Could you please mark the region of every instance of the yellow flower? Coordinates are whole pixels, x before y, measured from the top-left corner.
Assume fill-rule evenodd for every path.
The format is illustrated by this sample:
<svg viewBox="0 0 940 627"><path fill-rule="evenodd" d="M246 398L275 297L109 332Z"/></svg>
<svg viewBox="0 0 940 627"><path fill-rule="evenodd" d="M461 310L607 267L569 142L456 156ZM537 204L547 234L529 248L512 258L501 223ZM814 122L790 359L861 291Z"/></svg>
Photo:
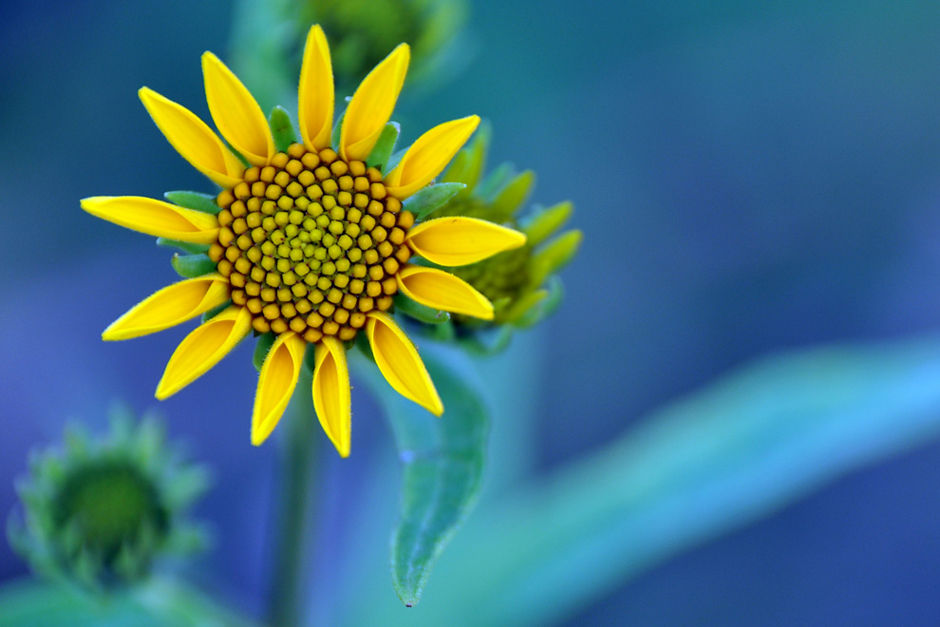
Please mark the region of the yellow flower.
<svg viewBox="0 0 940 627"><path fill-rule="evenodd" d="M207 104L216 126L232 149L192 112L145 87L140 90L141 100L162 133L185 159L223 189L215 198L214 214L142 197L95 197L82 200L82 209L96 216L143 233L206 247L215 271L164 287L128 311L103 331L104 340L121 340L159 331L229 304L186 336L172 355L156 391L157 399L166 399L209 370L251 332L276 335L260 370L252 418L252 443L259 446L275 428L297 384L307 346L314 345L312 400L320 423L342 457L349 455L351 410L346 346L364 329L377 365L392 388L438 416L443 412L442 402L414 345L389 315L396 293L433 308L490 320L493 304L470 285L446 271L409 262L414 254L442 267L469 264L526 243L524 234L483 220L457 216L416 222L404 201L432 182L475 130L480 118L471 116L441 124L419 137L390 171L384 173L366 163L387 127L409 63L409 47L402 43L367 75L355 92L342 119L337 143L333 147L334 87L329 48L319 25L308 33L299 83L298 117L301 139L280 152L260 107L238 78L212 53L202 55Z"/></svg>

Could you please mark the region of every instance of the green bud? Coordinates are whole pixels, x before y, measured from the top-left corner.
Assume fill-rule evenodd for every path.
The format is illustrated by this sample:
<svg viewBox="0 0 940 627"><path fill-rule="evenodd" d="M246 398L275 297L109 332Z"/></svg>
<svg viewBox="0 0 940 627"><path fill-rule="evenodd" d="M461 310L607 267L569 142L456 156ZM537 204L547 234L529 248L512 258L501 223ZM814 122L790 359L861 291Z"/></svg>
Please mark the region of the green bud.
<svg viewBox="0 0 940 627"><path fill-rule="evenodd" d="M207 490L208 474L204 468L183 463L177 449L166 444L163 428L152 418L135 424L121 412L114 411L109 435L95 440L79 428L68 429L64 450L49 449L34 454L29 475L17 484L24 507L23 516L10 518L7 532L12 545L30 564L37 573L93 588L136 581L146 576L155 561L164 555L176 552L182 538L204 538L204 534L185 520L185 510ZM190 540L189 549L197 547Z"/></svg>

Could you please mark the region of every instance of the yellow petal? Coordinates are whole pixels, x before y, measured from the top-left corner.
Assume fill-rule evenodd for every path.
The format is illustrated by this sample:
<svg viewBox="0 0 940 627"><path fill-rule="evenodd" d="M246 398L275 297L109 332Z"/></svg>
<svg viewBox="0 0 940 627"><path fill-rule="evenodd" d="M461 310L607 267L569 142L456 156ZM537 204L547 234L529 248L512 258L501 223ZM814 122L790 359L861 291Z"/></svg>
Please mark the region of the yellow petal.
<svg viewBox="0 0 940 627"><path fill-rule="evenodd" d="M139 97L155 123L174 148L194 167L220 186L229 188L241 181L240 176L244 168L239 160L207 125L189 110L146 87L139 89Z"/></svg>
<svg viewBox="0 0 940 627"><path fill-rule="evenodd" d="M246 308L233 306L199 326L183 339L171 357L155 394L157 399L163 400L177 392L213 367L241 341L251 329L251 314Z"/></svg>
<svg viewBox="0 0 940 627"><path fill-rule="evenodd" d="M311 149L319 150L330 145L333 120L334 102L334 82L329 47L323 31L319 25L315 25L308 31L300 77L298 96L299 125L304 144Z"/></svg>
<svg viewBox="0 0 940 627"><path fill-rule="evenodd" d="M128 339L160 331L176 325L221 305L229 299L229 284L226 278L218 274L212 274L181 281L161 289L135 306L112 323L102 334L102 339L108 341Z"/></svg>
<svg viewBox="0 0 940 627"><path fill-rule="evenodd" d="M414 345L389 315L378 312L369 312L366 330L376 363L390 386L403 396L417 403L435 415L440 416L444 410L442 402L426 369Z"/></svg>
<svg viewBox="0 0 940 627"><path fill-rule="evenodd" d="M524 245L527 237L522 233L485 220L466 217L444 217L423 222L410 229L407 240L414 251L421 256L436 264L446 266L459 266L474 263L498 253Z"/></svg>
<svg viewBox="0 0 940 627"><path fill-rule="evenodd" d="M351 432L351 394L345 350L342 343L334 337L325 337L316 345L312 392L315 411L323 429L342 457L346 457L350 454Z"/></svg>
<svg viewBox="0 0 940 627"><path fill-rule="evenodd" d="M441 172L474 132L481 119L474 115L441 124L429 130L416 140L404 155L399 163L386 177L385 182L389 193L400 199L406 198L429 183Z"/></svg>
<svg viewBox="0 0 940 627"><path fill-rule="evenodd" d="M265 117L260 107L249 91L233 73L212 52L205 52L202 56L202 64L207 101L211 115L217 127L230 144L251 163L258 166L266 165L275 151L273 139Z"/></svg>
<svg viewBox="0 0 940 627"><path fill-rule="evenodd" d="M438 269L409 265L401 269L396 277L399 288L403 294L415 301L433 308L489 320L493 319L493 306L486 297L460 278Z"/></svg>
<svg viewBox="0 0 940 627"><path fill-rule="evenodd" d="M99 196L86 198L81 201L81 208L95 216L127 228L147 234L197 244L210 244L216 241L219 229L219 225L216 216L203 212L187 209L165 202L143 197L126 196L114 197Z"/></svg>
<svg viewBox="0 0 940 627"><path fill-rule="evenodd" d="M291 331L278 336L268 353L260 371L257 390L253 407L251 440L253 445L258 446L266 440L278 423L288 404L297 383L303 360L306 343L301 337Z"/></svg>
<svg viewBox="0 0 940 627"><path fill-rule="evenodd" d="M385 125L390 118L405 78L410 56L410 50L407 44L400 44L365 77L353 96L346 111L342 125L340 147L341 155L348 160L364 160L371 151Z"/></svg>

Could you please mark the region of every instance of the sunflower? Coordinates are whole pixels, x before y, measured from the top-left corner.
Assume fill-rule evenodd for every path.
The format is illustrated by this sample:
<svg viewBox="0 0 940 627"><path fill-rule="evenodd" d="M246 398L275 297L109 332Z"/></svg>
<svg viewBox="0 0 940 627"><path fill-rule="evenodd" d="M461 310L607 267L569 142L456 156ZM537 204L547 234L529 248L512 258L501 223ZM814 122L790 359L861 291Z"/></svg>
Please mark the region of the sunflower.
<svg viewBox="0 0 940 627"><path fill-rule="evenodd" d="M263 443L278 423L297 384L308 346L313 346L312 402L322 427L343 458L350 453L350 390L346 350L363 330L378 368L393 389L439 417L443 404L415 347L390 314L396 299L406 298L426 307L488 320L494 316L491 302L469 284L441 268L470 264L526 243L524 234L478 218L454 217L420 220L429 213L428 203L442 204L446 198L430 184L474 132L480 120L475 115L440 124L422 135L397 159L390 155L398 127L389 121L405 78L410 54L407 44L400 44L361 81L334 131L334 86L329 48L322 29L315 24L308 32L298 89L299 141L291 141L292 124L276 110L270 125L253 97L236 76L211 52L203 53L202 64L209 111L226 144L192 112L144 86L139 92L142 103L171 145L193 166L222 188L209 202L195 194L167 194L171 202L133 196L85 198L80 206L92 215L147 234L178 242L180 247L201 256L188 266L206 272L160 289L121 316L102 333L103 340L123 340L163 330L205 313L204 322L185 337L171 356L156 391L157 399L166 399L209 370L250 333L267 338L271 345L261 364L252 417L251 442ZM411 263L416 255L431 263Z"/></svg>

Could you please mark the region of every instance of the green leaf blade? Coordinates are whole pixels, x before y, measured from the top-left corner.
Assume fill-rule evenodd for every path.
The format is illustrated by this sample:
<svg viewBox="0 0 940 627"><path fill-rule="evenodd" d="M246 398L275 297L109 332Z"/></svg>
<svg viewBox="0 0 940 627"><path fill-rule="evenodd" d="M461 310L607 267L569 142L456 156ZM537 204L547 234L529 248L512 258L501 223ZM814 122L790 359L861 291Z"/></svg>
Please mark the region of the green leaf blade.
<svg viewBox="0 0 940 627"><path fill-rule="evenodd" d="M445 405L444 416L437 418L393 392L376 374L374 365L369 364L370 378L375 382L392 426L403 467L400 519L392 537L391 568L394 588L402 602L409 607L417 604L435 562L463 520L475 504L481 483L489 424L487 410L477 391L451 369L433 356L425 354L423 358Z"/></svg>

